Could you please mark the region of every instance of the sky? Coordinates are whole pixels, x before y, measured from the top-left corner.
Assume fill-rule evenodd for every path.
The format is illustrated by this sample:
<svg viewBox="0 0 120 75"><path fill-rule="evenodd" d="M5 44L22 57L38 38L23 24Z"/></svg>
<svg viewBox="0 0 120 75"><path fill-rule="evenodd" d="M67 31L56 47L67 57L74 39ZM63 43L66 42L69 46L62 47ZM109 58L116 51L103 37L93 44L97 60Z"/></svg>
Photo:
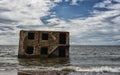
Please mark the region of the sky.
<svg viewBox="0 0 120 75"><path fill-rule="evenodd" d="M69 31L70 33L70 44L73 45L120 45L120 0L0 0L0 45L18 45L19 43L19 31L22 30L41 30L60 31Z"/></svg>

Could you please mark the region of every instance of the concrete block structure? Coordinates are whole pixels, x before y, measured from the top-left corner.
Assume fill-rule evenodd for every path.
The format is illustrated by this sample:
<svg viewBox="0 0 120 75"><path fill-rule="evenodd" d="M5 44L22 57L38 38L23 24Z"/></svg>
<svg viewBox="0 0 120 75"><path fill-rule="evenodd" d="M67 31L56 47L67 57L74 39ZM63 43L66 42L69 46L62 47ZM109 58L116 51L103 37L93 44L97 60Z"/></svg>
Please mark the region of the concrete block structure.
<svg viewBox="0 0 120 75"><path fill-rule="evenodd" d="M20 31L19 46L18 57L49 57L53 56L62 57L68 57L69 55L69 32L52 31L32 31L22 30Z"/></svg>

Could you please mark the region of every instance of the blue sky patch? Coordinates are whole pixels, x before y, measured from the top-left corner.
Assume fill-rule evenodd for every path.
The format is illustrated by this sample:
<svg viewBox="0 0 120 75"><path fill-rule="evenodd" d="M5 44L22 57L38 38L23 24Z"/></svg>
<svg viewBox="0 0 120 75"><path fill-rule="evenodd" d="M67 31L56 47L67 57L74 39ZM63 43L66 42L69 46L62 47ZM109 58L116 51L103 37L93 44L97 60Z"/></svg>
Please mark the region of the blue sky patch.
<svg viewBox="0 0 120 75"><path fill-rule="evenodd" d="M104 1L102 0L89 0L79 1L79 0L75 3L77 4L72 4L72 0L67 1L63 0L61 1L63 2L56 3L56 6L49 10L50 14L41 18L40 18L44 24L48 24L49 22L47 20L52 18L54 18L50 16L54 13L56 16L56 18L62 19L68 21L70 19L81 18L85 18L91 16L92 16L92 12L91 14L92 11L98 9L96 10L102 11L106 11L109 9L105 8L93 8L93 6L97 3Z"/></svg>

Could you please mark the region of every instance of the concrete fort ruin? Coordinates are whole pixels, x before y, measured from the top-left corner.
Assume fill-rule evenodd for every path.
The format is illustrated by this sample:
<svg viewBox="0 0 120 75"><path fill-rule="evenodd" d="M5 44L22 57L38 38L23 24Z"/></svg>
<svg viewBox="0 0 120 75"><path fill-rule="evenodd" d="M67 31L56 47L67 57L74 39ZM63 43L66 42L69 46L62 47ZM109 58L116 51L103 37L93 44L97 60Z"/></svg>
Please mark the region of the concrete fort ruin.
<svg viewBox="0 0 120 75"><path fill-rule="evenodd" d="M69 55L69 32L52 31L30 31L22 30L20 31L19 46L18 57L49 57L53 56L54 58L54 56L61 57L68 57Z"/></svg>

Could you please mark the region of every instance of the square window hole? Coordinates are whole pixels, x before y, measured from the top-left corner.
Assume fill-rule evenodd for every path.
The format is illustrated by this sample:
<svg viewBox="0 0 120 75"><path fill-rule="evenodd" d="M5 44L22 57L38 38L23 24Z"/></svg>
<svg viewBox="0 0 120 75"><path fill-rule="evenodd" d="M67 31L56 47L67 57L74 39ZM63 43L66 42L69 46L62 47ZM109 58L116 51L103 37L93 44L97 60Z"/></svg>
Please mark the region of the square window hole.
<svg viewBox="0 0 120 75"><path fill-rule="evenodd" d="M42 47L41 50L41 54L45 55L48 54L48 47Z"/></svg>
<svg viewBox="0 0 120 75"><path fill-rule="evenodd" d="M34 39L34 35L36 34L30 32L29 34L28 32L28 39L34 40L32 39Z"/></svg>
<svg viewBox="0 0 120 75"><path fill-rule="evenodd" d="M42 33L42 40L48 40L48 33Z"/></svg>
<svg viewBox="0 0 120 75"><path fill-rule="evenodd" d="M26 53L29 54L33 54L33 52L34 48L30 46L27 46Z"/></svg>

